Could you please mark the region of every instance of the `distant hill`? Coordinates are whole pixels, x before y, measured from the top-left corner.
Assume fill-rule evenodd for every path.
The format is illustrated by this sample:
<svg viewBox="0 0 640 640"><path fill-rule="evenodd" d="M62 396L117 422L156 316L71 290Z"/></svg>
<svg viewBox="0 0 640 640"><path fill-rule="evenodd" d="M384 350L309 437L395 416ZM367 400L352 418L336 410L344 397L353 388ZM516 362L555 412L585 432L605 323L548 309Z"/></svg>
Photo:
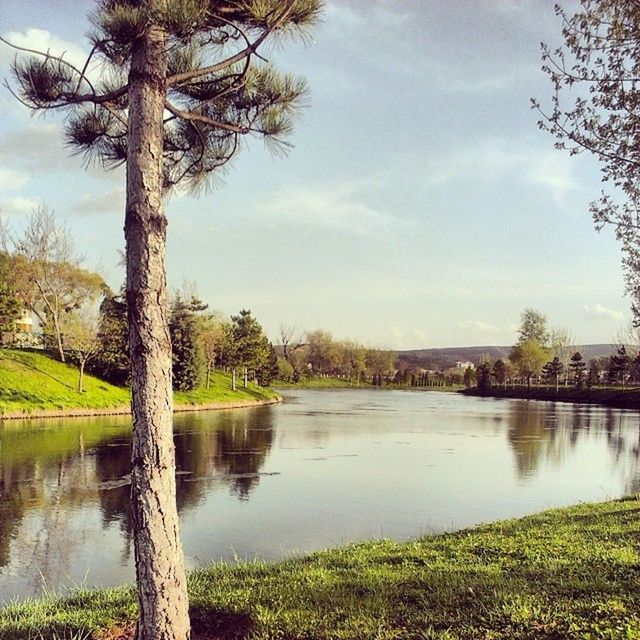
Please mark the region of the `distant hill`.
<svg viewBox="0 0 640 640"><path fill-rule="evenodd" d="M417 367L432 370L439 370L455 366L457 362L470 362L477 364L487 358L493 361L510 357L509 356L513 346L482 346L438 348L411 350L397 351L399 361L409 367ZM616 345L610 344L594 344L578 347L586 361L603 356L607 357L616 351Z"/></svg>

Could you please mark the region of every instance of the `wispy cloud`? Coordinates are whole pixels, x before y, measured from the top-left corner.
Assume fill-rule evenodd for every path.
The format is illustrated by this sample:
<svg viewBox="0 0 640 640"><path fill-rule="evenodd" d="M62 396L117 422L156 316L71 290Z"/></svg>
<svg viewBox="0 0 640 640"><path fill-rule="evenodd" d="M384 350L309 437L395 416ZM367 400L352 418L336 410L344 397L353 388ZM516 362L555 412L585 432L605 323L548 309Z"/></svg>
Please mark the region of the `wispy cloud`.
<svg viewBox="0 0 640 640"><path fill-rule="evenodd" d="M357 194L357 186L350 184L344 184L333 188L324 187L296 188L287 188L273 195L262 207L263 211L269 215L295 223L304 225L322 227L340 231L348 231L361 235L368 235L373 232L391 228L396 221L392 217L367 203Z"/></svg>
<svg viewBox="0 0 640 640"><path fill-rule="evenodd" d="M123 210L125 197L123 188L117 188L97 194L93 193L87 193L80 197L72 207L73 211L85 215L111 213L121 213Z"/></svg>
<svg viewBox="0 0 640 640"><path fill-rule="evenodd" d="M0 215L5 216L20 216L27 215L33 212L42 203L37 199L29 197L17 196L1 199L0 200Z"/></svg>
<svg viewBox="0 0 640 640"><path fill-rule="evenodd" d="M569 191L581 188L574 175L574 165L568 155L520 142L516 144L511 140L496 138L488 138L443 157L433 157L423 164L424 183L434 187L448 184L479 180L484 184L489 180L496 182L513 183L514 178L520 182L531 186L543 188L553 195L555 201L562 202Z"/></svg>
<svg viewBox="0 0 640 640"><path fill-rule="evenodd" d="M583 309L584 315L588 320L595 321L601 321L605 320L609 321L613 320L618 322L624 320L624 314L620 311L610 309L599 303L597 303L591 306L585 305Z"/></svg>
<svg viewBox="0 0 640 640"><path fill-rule="evenodd" d="M0 168L0 190L6 191L10 191L19 189L26 185L30 177L26 173L9 169Z"/></svg>

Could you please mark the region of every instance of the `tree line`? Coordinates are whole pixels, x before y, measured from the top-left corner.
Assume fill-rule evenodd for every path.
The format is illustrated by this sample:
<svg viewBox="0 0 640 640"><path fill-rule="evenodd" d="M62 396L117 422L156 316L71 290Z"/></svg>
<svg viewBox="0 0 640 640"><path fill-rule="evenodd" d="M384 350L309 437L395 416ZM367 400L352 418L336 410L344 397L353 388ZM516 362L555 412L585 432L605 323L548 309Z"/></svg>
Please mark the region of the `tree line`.
<svg viewBox="0 0 640 640"><path fill-rule="evenodd" d="M640 383L640 351L633 353L627 344L620 344L613 355L585 360L579 347L574 344L570 332L564 329L550 329L545 315L532 308L526 308L522 313L517 342L513 347L509 359L482 362L474 373L476 386L480 389L489 389L492 385L505 387L509 384L526 384L530 389L532 380L559 388L560 384L571 385L578 389L589 388L598 384L620 385L624 388L629 383ZM473 380L469 370L465 377L466 386L472 386Z"/></svg>
<svg viewBox="0 0 640 640"><path fill-rule="evenodd" d="M16 320L26 310L37 319L42 333L42 344L62 361L75 363L79 370L78 390L82 392L85 369L116 385L128 385L130 381L128 310L124 290L115 295L100 275L83 267L83 260L76 250L71 232L57 221L54 212L39 207L30 217L24 230L16 234L4 224L2 228L2 250L0 254L0 330L4 332L4 339L10 346ZM194 288L186 287L172 296L168 310L168 326L172 347L173 390L190 391L201 386L210 387L213 370L218 366L230 372L234 391L239 376L245 389L250 379L266 387L277 374L277 359L274 347L250 311L244 310L227 320L219 314L208 312L208 305L199 299Z"/></svg>

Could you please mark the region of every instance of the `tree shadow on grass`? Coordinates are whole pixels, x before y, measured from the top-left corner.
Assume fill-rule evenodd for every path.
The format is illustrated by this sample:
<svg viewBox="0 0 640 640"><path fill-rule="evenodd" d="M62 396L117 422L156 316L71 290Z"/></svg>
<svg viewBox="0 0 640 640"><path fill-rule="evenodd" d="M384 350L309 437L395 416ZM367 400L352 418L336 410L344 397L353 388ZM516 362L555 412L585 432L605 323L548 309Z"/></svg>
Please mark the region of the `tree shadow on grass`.
<svg viewBox="0 0 640 640"><path fill-rule="evenodd" d="M200 607L191 608L190 615L192 627L192 640L244 640L248 637L253 625L250 615Z"/></svg>
<svg viewBox="0 0 640 640"><path fill-rule="evenodd" d="M201 607L190 608L191 629L191 640L247 640L252 627L252 620L247 614L237 613ZM91 640L135 640L136 634L136 623L130 623L125 625L115 626L109 629L90 635Z"/></svg>

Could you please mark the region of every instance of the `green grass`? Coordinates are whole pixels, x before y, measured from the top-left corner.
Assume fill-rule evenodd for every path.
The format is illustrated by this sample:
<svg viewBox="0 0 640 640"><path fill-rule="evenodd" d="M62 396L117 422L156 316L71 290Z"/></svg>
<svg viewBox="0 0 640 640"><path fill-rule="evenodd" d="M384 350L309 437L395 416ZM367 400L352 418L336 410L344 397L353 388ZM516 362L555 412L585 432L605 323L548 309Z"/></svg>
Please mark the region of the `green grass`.
<svg viewBox="0 0 640 640"><path fill-rule="evenodd" d="M0 413L6 413L23 411L28 413L41 410L96 409L104 409L125 406L130 403L129 390L114 386L93 376L85 375L83 393L77 392L78 378L77 367L59 362L41 352L34 351L2 349L0 353Z"/></svg>
<svg viewBox="0 0 640 640"><path fill-rule="evenodd" d="M359 544L278 563L220 564L191 574L189 580L193 624L199 638L376 640L529 639L640 639L640 501L635 497L601 504L587 504L404 543L385 540ZM134 591L130 588L99 591L81 591L66 599L52 598L11 605L0 611L0 640L38 638L108 637L103 630L128 626L136 615Z"/></svg>
<svg viewBox="0 0 640 640"><path fill-rule="evenodd" d="M388 383L381 387L374 386L368 383L355 384L343 379L334 377L311 377L302 379L297 382L293 382L275 381L274 387L282 389L341 389L345 388L354 389L384 389L388 390L395 389L417 391L458 391L465 388L463 385L453 385L414 387L407 385L392 383Z"/></svg>
<svg viewBox="0 0 640 640"><path fill-rule="evenodd" d="M85 373L83 394L77 391L78 377L77 367L60 362L39 351L0 349L0 414L23 412L27 414L42 411L59 411L63 413L76 409L99 410L128 407L130 403L130 393L128 389L115 386L94 376ZM216 372L212 377L211 389L200 389L190 392L175 393L174 400L177 405L192 405L270 400L276 399L277 395L273 391L252 385L246 390L239 384L236 392L231 391L230 376Z"/></svg>
<svg viewBox="0 0 640 640"><path fill-rule="evenodd" d="M346 380L334 377L311 377L302 379L297 382L291 382L277 381L273 384L276 388L289 389L327 389L350 388L354 389L363 388L369 389L374 387L368 384L364 383L357 385Z"/></svg>
<svg viewBox="0 0 640 640"><path fill-rule="evenodd" d="M228 403L254 401L276 400L280 397L271 389L260 387L250 383L247 389L242 388L242 380L237 380L237 388L235 392L231 389L230 375L214 372L211 376L211 385L209 389L201 388L188 392L174 392L174 401L176 405L204 405L214 403Z"/></svg>

